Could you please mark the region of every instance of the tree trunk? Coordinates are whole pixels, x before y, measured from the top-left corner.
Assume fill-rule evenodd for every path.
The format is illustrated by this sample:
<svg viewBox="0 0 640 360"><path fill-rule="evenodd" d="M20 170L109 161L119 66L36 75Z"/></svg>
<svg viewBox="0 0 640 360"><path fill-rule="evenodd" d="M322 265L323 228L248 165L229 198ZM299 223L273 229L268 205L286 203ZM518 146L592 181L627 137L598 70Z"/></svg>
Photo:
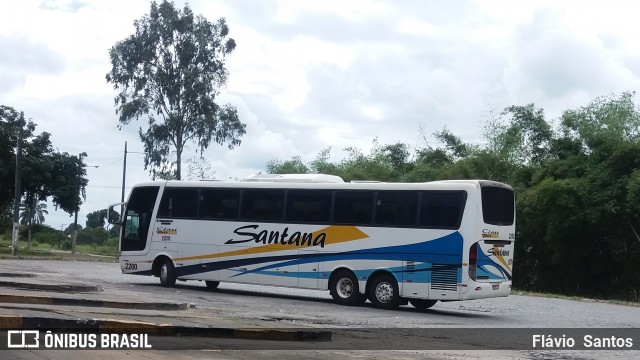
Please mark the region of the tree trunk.
<svg viewBox="0 0 640 360"><path fill-rule="evenodd" d="M177 160L176 161L176 180L181 180L181 158L182 148L178 149L176 149Z"/></svg>
<svg viewBox="0 0 640 360"><path fill-rule="evenodd" d="M32 232L32 219L29 220L28 229L28 238L27 249L30 249L31 244Z"/></svg>

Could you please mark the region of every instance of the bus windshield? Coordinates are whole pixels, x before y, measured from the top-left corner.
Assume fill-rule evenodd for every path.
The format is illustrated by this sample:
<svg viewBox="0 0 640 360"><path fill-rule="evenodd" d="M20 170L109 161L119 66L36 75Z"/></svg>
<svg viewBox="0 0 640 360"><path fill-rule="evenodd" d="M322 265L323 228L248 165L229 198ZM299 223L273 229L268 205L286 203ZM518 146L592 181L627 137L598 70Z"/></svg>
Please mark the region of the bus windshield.
<svg viewBox="0 0 640 360"><path fill-rule="evenodd" d="M126 215L124 221L124 228L122 232L121 251L139 251L145 249L148 235L148 231L151 221L152 214L159 188L156 186L142 187L135 188L132 192L126 207Z"/></svg>

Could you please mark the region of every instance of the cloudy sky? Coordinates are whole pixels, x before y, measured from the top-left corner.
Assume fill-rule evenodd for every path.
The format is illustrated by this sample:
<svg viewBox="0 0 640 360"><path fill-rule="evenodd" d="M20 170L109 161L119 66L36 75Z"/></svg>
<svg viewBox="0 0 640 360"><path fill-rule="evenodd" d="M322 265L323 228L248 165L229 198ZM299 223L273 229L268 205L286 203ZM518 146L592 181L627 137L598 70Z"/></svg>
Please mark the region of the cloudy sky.
<svg viewBox="0 0 640 360"><path fill-rule="evenodd" d="M637 21L640 6L632 1L513 1L343 0L339 1L269 0L190 0L191 9L212 21L225 16L238 46L226 62L231 76L219 102L234 104L248 129L241 146L233 151L214 145L205 154L218 179L241 178L263 170L269 159L298 156L311 161L323 148L332 147L334 159L340 159L340 150L351 145L367 150L375 137L383 144L401 142L420 146L420 128L428 135L445 127L468 142L480 141L480 130L490 110L531 103L545 109L550 121L566 109L582 106L599 96L640 89L640 26ZM151 179L143 167L142 145L136 133L143 122L134 123L119 132L113 102L115 92L104 76L111 69L107 49L134 32L133 21L149 11L148 0L3 0L0 15L0 104L15 107L38 124L37 130L51 132L53 144L60 152L87 153L88 174L87 199L80 212L79 223L84 226L87 214L120 200L124 143L128 141L127 185ZM57 228L68 226L74 219L51 208L45 223ZM196 155L194 144L184 154L185 159Z"/></svg>

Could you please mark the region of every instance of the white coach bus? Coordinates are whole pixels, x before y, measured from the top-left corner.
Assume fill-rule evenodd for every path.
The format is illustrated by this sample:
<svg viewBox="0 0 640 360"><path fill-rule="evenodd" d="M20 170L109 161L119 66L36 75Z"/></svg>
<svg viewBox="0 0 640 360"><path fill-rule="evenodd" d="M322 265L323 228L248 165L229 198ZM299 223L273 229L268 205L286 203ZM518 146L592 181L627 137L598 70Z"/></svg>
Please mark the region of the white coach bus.
<svg viewBox="0 0 640 360"><path fill-rule="evenodd" d="M416 183L347 182L336 176L313 174L309 175L257 175L238 182L201 181L197 182L173 181L141 183L133 187L121 219L120 250L119 262L123 273L158 276L162 286L171 287L178 280L203 280L209 288L216 288L220 282L230 282L323 290L328 290L336 303L355 306L369 299L377 308L392 309L409 302L418 309L430 308L438 301L453 301L508 296L511 290L515 227L514 191L509 185L486 180L463 180Z"/></svg>

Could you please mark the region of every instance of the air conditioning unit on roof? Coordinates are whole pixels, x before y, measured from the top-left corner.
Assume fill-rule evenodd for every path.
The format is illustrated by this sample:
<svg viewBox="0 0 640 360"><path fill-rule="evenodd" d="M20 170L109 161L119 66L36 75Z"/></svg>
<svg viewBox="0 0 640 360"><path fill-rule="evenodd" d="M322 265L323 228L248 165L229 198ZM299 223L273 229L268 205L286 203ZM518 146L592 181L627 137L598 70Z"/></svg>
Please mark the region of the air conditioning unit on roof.
<svg viewBox="0 0 640 360"><path fill-rule="evenodd" d="M254 174L242 180L248 182L280 182L303 183L344 183L343 179L338 176L322 174Z"/></svg>

